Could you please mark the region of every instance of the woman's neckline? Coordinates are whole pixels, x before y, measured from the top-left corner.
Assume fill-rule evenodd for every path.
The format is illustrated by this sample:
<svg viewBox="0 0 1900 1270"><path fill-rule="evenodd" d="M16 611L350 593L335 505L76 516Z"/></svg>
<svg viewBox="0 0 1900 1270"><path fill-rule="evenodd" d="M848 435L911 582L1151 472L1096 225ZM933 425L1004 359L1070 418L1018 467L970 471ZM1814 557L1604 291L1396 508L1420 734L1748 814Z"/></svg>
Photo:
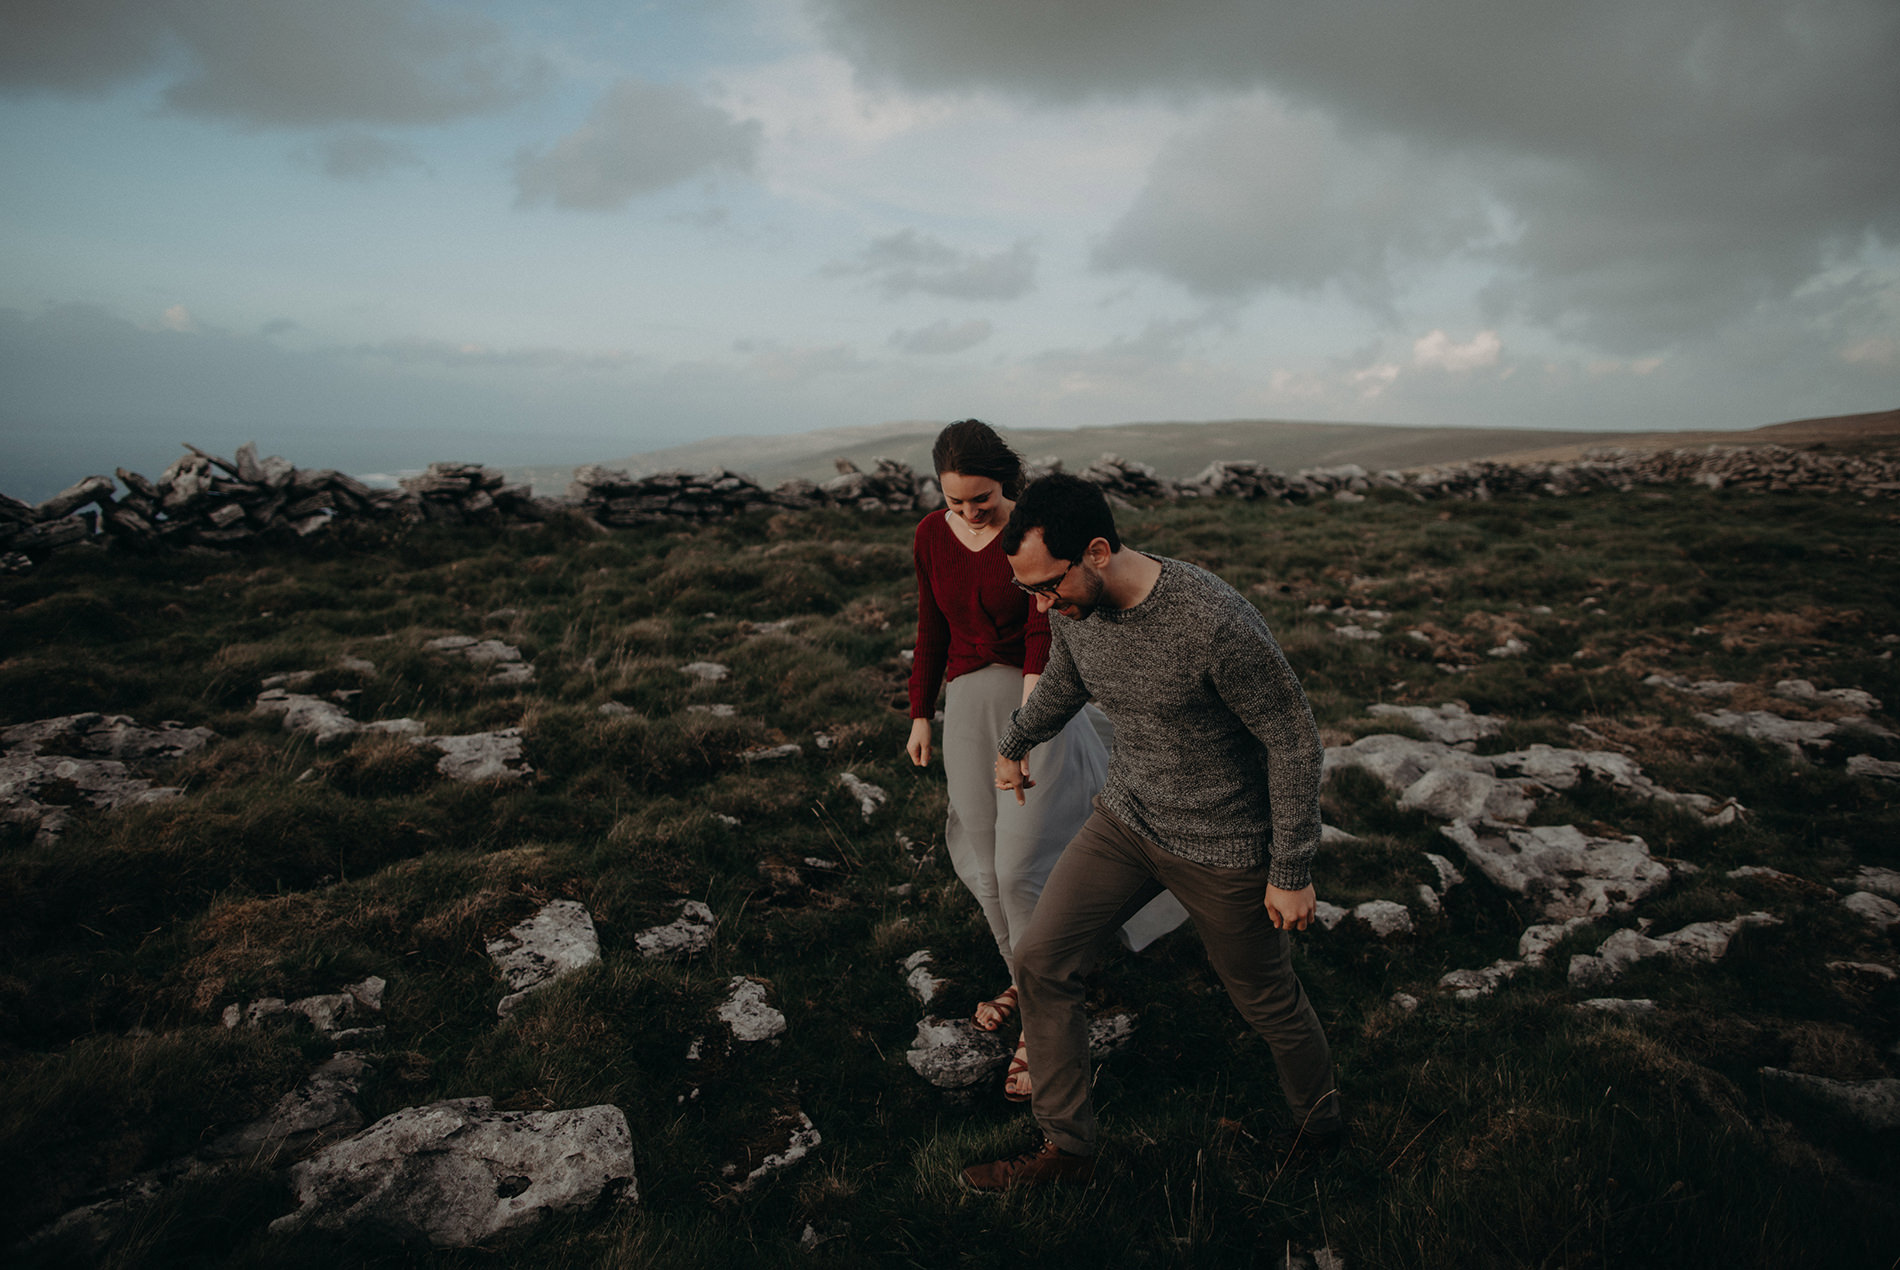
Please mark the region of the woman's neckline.
<svg viewBox="0 0 1900 1270"><path fill-rule="evenodd" d="M1001 535L1006 520L998 525L988 538L980 543L973 544L963 530L958 527L959 517L946 508L942 513L953 540L962 548L974 555L981 554L997 542Z"/></svg>

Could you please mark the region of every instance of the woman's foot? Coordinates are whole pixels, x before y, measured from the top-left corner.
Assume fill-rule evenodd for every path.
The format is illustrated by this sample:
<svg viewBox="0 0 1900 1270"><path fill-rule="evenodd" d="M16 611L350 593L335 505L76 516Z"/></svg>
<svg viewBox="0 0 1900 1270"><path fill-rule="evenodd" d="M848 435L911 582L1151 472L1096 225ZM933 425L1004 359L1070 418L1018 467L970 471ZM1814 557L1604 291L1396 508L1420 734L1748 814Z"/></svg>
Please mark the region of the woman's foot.
<svg viewBox="0 0 1900 1270"><path fill-rule="evenodd" d="M1018 1012L1018 996L1016 988L1013 984L995 998L978 1004L973 1014L972 1023L981 1030L993 1032Z"/></svg>
<svg viewBox="0 0 1900 1270"><path fill-rule="evenodd" d="M1026 1041L1025 1037L1020 1039L1008 1066L1004 1086L1005 1098L1012 1102L1024 1102L1030 1099L1032 1092L1032 1083L1028 1068Z"/></svg>

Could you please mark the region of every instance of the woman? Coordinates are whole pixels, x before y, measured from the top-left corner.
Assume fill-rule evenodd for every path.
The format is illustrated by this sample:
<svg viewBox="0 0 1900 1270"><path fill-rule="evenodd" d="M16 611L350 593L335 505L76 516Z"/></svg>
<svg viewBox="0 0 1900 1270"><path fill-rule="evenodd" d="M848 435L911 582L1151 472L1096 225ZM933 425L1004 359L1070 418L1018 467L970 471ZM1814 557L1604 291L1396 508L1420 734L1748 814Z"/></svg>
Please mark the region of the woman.
<svg viewBox="0 0 1900 1270"><path fill-rule="evenodd" d="M1012 982L1001 994L976 1006L974 1025L993 1032L1018 1011L1012 946L1025 930L1055 858L1090 814L1090 800L1106 780L1107 752L1087 717L1079 713L1056 738L1033 751L1028 762L1037 784L1024 805L994 785L995 748L1011 714L1031 693L1049 654L1048 620L1016 586L999 540L1022 484L1021 459L988 425L971 418L943 429L932 455L947 507L923 518L913 535L919 612L914 665L909 685L911 728L906 752L918 767L932 756L932 721L939 685L945 685L943 756L949 799L945 837L956 872L982 908ZM1025 1045L1019 1040L1006 1076L1005 1097L1022 1102L1030 1093Z"/></svg>

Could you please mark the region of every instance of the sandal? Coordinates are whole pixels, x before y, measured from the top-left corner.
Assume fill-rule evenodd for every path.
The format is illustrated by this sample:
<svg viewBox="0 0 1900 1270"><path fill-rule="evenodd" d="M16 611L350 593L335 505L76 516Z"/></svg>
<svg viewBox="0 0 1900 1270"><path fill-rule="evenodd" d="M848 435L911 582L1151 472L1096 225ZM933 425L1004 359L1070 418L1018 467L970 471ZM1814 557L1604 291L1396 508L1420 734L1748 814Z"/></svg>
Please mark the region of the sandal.
<svg viewBox="0 0 1900 1270"><path fill-rule="evenodd" d="M1013 984L995 998L979 1003L973 1012L972 1023L980 1030L994 1032L1018 1012L1018 996L1016 988Z"/></svg>
<svg viewBox="0 0 1900 1270"><path fill-rule="evenodd" d="M1032 1095L1025 1038L1020 1039L1007 1068L1004 1086L1004 1096L1011 1102L1020 1103L1029 1101ZM1020 1086L1013 1085L1019 1076L1023 1079Z"/></svg>

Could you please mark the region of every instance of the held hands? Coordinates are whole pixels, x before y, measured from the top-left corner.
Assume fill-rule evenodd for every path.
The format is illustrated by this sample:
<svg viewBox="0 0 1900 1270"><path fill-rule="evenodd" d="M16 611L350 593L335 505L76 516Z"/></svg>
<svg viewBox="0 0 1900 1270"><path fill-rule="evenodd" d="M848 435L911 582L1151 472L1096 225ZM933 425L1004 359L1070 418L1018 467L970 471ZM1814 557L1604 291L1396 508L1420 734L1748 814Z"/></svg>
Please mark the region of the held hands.
<svg viewBox="0 0 1900 1270"><path fill-rule="evenodd" d="M1274 927L1284 930L1305 930L1310 924L1315 910L1316 894L1314 886L1310 884L1301 890L1291 892L1268 884L1265 891L1264 906Z"/></svg>
<svg viewBox="0 0 1900 1270"><path fill-rule="evenodd" d="M925 718L912 719L906 751L914 765L920 767L927 766L932 756L932 720Z"/></svg>
<svg viewBox="0 0 1900 1270"><path fill-rule="evenodd" d="M1026 760L1010 759L999 755L995 765L996 787L1002 790L1014 790L1018 805L1025 805L1024 790L1034 787L1035 782L1030 779Z"/></svg>

